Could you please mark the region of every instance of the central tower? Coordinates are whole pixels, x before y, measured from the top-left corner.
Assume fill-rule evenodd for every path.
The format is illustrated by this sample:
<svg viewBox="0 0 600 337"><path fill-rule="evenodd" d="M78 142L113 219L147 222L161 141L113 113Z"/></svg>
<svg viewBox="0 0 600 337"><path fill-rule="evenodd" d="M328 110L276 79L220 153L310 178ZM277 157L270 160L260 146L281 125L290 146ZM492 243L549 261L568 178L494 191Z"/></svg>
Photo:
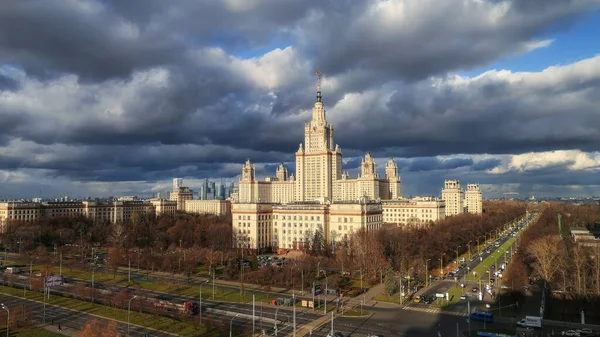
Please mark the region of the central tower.
<svg viewBox="0 0 600 337"><path fill-rule="evenodd" d="M342 159L342 154L338 146L334 146L334 141L333 136L334 130L333 125L329 124L326 119L326 114L322 100L321 91L321 72L317 71L317 99L312 109L312 120L305 124L305 132L304 149L301 143L296 155L296 171L297 177L296 184L296 201L312 201L324 197L332 200L333 195L334 181L341 179Z"/></svg>

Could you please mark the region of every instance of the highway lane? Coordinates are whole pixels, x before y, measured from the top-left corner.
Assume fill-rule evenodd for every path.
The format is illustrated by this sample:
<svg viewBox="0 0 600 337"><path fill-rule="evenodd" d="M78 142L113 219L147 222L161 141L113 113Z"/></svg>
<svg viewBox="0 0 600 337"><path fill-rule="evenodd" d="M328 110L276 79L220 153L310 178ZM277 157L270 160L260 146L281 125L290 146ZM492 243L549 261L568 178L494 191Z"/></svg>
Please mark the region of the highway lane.
<svg viewBox="0 0 600 337"><path fill-rule="evenodd" d="M245 326L251 326L253 310L251 303L235 303L214 301L203 298L202 304L203 310L202 314L203 318L211 317L214 321L218 321L224 318L230 319L237 314L244 315L236 318L233 325L238 327ZM260 302L256 302L254 310L256 330L259 331L261 318L277 319L280 323L277 330L285 332L293 330L293 311L291 307L278 307ZM171 302L181 304L187 301L198 301L198 297L190 297L167 294L142 290L131 290L130 296L136 295L141 298L159 298L159 296ZM314 311L311 309L296 307L296 322L297 326L304 325L321 316L322 311ZM69 292L72 285L68 286L59 286L52 288L52 293L59 297L61 292ZM14 283L20 288L25 284L28 284L28 276L24 276ZM181 317L175 312L163 312L162 315L173 318ZM267 331L274 330L274 324L263 322L263 326ZM106 289L120 290L124 288L116 287L106 287ZM190 316L190 320L196 317ZM222 314L220 311L226 311Z"/></svg>
<svg viewBox="0 0 600 337"><path fill-rule="evenodd" d="M433 336L438 337L438 329L442 334L442 336L455 336L457 322L459 326L459 332L468 331L469 325L464 317L441 314L431 314L422 312L403 310L396 308L382 308L372 307L368 309L373 315L365 318L347 317L334 318L333 322L335 332L340 332L345 336L358 336L362 337L372 334L388 337L393 336L420 337ZM312 336L325 337L331 330L331 324L328 322L312 333ZM483 324L479 322L471 322L471 330L483 329ZM509 328L508 324L494 323L494 327Z"/></svg>
<svg viewBox="0 0 600 337"><path fill-rule="evenodd" d="M87 322L95 318L99 320L102 324L106 324L110 321L109 319L101 318L81 312L46 304L46 324L52 324L56 327L60 324L62 329L65 331L72 329L79 331L82 330ZM16 311L17 307L24 304L30 311L32 315L32 319L37 322L43 322L44 307L42 303L3 294L0 294L0 302L6 304L13 315ZM130 336L175 336L176 335L131 325L130 328ZM122 336L127 336L127 323L117 322L117 328Z"/></svg>

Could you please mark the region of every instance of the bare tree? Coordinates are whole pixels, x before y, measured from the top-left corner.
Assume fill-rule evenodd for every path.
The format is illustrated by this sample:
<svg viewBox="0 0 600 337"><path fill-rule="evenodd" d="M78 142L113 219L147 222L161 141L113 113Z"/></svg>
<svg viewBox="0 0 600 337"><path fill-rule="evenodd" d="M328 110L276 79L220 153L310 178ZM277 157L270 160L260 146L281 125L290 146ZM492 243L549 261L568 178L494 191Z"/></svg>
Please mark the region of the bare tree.
<svg viewBox="0 0 600 337"><path fill-rule="evenodd" d="M114 247L121 248L123 248L125 242L127 238L126 230L122 223L117 223L113 225L112 226L109 239L110 243L112 243Z"/></svg>
<svg viewBox="0 0 600 337"><path fill-rule="evenodd" d="M533 261L532 267L535 274L550 283L553 279L556 272L563 267L560 262L561 238L557 235L545 235L533 241L529 246L527 250L529 255L532 257Z"/></svg>

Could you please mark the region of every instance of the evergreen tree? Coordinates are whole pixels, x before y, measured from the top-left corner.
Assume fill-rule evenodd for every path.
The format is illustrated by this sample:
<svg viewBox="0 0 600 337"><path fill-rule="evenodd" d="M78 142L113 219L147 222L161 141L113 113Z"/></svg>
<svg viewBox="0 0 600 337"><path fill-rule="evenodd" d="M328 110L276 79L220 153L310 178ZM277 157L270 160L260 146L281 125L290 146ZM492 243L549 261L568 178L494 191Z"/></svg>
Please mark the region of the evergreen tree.
<svg viewBox="0 0 600 337"><path fill-rule="evenodd" d="M392 268L391 262L388 262L386 269L384 284L386 293L390 296L394 293L399 290L398 287L398 283L394 276L394 272Z"/></svg>

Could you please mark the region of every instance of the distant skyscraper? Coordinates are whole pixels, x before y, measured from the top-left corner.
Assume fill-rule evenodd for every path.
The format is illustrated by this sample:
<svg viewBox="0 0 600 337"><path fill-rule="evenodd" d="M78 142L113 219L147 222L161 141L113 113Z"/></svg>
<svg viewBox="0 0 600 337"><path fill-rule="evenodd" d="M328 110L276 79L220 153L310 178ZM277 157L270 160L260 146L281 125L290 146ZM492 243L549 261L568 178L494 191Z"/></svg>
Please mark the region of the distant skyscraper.
<svg viewBox="0 0 600 337"><path fill-rule="evenodd" d="M208 191L208 179L205 179L203 182L201 189L202 196L201 197L202 200L207 200Z"/></svg>
<svg viewBox="0 0 600 337"><path fill-rule="evenodd" d="M181 178L174 178L173 181L173 192L178 192L179 190L179 188L183 186L183 179Z"/></svg>

